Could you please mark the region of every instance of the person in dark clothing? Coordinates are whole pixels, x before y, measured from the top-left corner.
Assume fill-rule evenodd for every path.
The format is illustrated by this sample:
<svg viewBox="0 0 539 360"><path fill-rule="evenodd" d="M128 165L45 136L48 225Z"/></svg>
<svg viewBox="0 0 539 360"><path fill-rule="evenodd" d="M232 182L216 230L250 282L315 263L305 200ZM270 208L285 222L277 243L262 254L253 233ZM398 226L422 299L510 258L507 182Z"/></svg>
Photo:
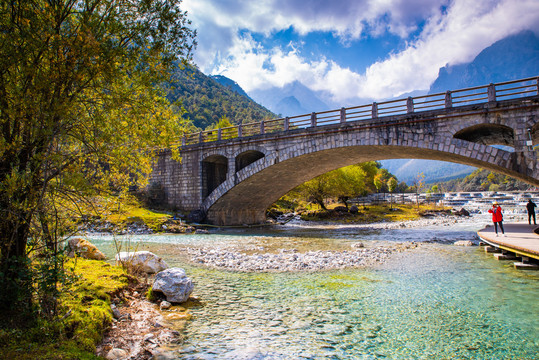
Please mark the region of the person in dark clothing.
<svg viewBox="0 0 539 360"><path fill-rule="evenodd" d="M537 206L530 198L526 206L527 207L528 217L529 224L531 225L531 220L533 217L533 222L535 226L536 224L536 222L535 207L538 207Z"/></svg>

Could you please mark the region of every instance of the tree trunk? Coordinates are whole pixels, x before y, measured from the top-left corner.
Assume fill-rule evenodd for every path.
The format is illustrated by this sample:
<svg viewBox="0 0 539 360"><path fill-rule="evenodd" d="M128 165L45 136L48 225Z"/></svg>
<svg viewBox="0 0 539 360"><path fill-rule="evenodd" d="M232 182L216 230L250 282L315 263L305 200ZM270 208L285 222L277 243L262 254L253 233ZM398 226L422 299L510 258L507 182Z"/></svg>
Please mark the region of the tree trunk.
<svg viewBox="0 0 539 360"><path fill-rule="evenodd" d="M30 235L30 224L33 216L32 201L32 191L25 187L19 192L12 194L0 193L0 208L2 212L0 219L0 313L4 319L0 320L1 326L24 326L27 321L32 309L33 280L32 271L27 251L28 240Z"/></svg>
<svg viewBox="0 0 539 360"><path fill-rule="evenodd" d="M29 231L29 227L27 223L20 224L15 231L6 231L6 222L0 220L1 237L2 246L0 250L0 301L1 327L24 326L29 320L32 308L32 277L30 263L26 253L27 242Z"/></svg>

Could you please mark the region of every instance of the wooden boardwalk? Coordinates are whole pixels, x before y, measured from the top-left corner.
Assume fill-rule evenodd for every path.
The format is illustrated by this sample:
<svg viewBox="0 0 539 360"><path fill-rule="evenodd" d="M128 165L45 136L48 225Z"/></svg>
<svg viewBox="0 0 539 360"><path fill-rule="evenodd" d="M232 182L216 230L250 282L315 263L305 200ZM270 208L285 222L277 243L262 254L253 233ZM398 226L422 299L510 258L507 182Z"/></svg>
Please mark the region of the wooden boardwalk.
<svg viewBox="0 0 539 360"><path fill-rule="evenodd" d="M539 260L539 235L535 231L539 229L539 225L530 225L527 223L521 222L523 223L504 223L505 237L498 228L500 236L496 236L493 225L489 225L485 228L477 233L482 240L494 247L517 254L517 256L522 256Z"/></svg>

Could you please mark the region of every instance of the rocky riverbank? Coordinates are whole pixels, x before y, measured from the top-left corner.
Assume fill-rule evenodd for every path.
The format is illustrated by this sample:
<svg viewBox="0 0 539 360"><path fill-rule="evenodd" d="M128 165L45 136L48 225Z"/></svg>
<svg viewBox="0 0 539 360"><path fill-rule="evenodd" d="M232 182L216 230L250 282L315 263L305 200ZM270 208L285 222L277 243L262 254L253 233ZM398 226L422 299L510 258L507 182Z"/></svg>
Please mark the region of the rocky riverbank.
<svg viewBox="0 0 539 360"><path fill-rule="evenodd" d="M114 318L113 323L96 349L96 354L110 360L130 359L135 360L151 359L160 354L159 345L182 341L181 335L178 331L170 329L165 318L159 310L159 306L147 300L143 293L144 289L139 289L130 289L114 298L112 307Z"/></svg>

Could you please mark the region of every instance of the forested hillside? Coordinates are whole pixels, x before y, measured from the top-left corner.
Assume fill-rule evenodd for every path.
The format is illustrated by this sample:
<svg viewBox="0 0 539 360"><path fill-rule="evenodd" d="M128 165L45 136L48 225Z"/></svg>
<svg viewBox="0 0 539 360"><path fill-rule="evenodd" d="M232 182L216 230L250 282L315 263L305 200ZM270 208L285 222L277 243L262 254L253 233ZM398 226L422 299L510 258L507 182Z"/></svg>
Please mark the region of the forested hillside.
<svg viewBox="0 0 539 360"><path fill-rule="evenodd" d="M225 116L234 124L256 122L266 119L276 118L277 116L265 108L246 97L241 95L229 88L220 84L194 67L190 67L183 69L178 69L173 75L169 83L165 84L168 99L172 102L178 102L177 105L183 106L186 111L184 118L190 118L196 127L203 129L217 122Z"/></svg>
<svg viewBox="0 0 539 360"><path fill-rule="evenodd" d="M477 169L471 174L461 179L456 179L437 184L439 190L445 192L458 192L462 191L466 192L475 191L504 191L527 190L533 186L505 175L488 171L483 169Z"/></svg>

